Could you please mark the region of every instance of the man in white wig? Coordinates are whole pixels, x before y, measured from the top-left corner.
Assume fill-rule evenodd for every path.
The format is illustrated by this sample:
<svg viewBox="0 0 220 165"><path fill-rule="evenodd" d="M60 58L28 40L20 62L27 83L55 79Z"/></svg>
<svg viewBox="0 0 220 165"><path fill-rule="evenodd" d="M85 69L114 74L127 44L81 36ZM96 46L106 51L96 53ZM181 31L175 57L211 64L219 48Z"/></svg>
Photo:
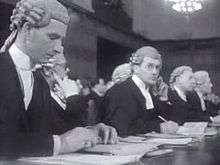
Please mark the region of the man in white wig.
<svg viewBox="0 0 220 165"><path fill-rule="evenodd" d="M103 102L103 106L101 110L103 111L103 120L105 123L115 127L120 135L123 136L134 135L140 133L144 133L154 131L160 131L168 133L175 132L178 127L176 123L171 121L165 122L161 119L167 117L169 106L166 99L162 101L153 95L150 90L151 86L155 85L158 79L159 73L161 69L162 65L162 61L161 56L158 51L154 48L150 46L144 46L136 51L130 58L131 67L133 75L125 81L115 85L107 91ZM162 85L159 89L163 89ZM167 95L164 92L163 95Z"/></svg>
<svg viewBox="0 0 220 165"><path fill-rule="evenodd" d="M11 27L12 33L6 41L1 50L0 61L0 123L0 156L7 157L34 156L42 156L73 152L86 147L90 147L100 142L105 143L115 143L117 138L117 134L114 128L101 124L96 125L92 127L83 128L81 127L70 130L60 135L53 135L54 126L52 124L53 110L50 105L50 91L47 83L40 73L34 70L34 66L38 63L42 64L47 63L50 58L56 53L56 49L61 46L62 40L65 35L69 18L67 10L61 3L55 0L23 0L18 2L11 18ZM67 98L77 94L75 82L68 79L58 79L59 82ZM101 137L98 135L104 135Z"/></svg>
<svg viewBox="0 0 220 165"><path fill-rule="evenodd" d="M196 71L194 74L195 80L196 81L196 85L195 90L198 96L198 102L197 106L200 107L200 113L205 117L211 122L220 122L220 117L216 117L218 114L218 106L216 106L213 102L206 99L207 96L212 93L212 89L213 85L209 76L208 72L203 70L200 71Z"/></svg>

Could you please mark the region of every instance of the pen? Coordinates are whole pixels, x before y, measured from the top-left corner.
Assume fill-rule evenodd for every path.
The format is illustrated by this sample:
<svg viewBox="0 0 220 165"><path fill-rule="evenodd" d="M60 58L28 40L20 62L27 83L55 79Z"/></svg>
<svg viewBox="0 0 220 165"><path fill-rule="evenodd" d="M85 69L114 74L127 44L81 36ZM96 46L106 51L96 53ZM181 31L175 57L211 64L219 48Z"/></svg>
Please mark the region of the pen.
<svg viewBox="0 0 220 165"><path fill-rule="evenodd" d="M214 122L214 119L211 115L210 118L211 122Z"/></svg>
<svg viewBox="0 0 220 165"><path fill-rule="evenodd" d="M107 151L105 152L99 151L101 152L97 151L85 151L87 150L80 152L81 153L92 154L101 155L112 156L116 154L108 152Z"/></svg>
<svg viewBox="0 0 220 165"><path fill-rule="evenodd" d="M158 114L158 119L159 117L162 121L167 122L168 122L166 119L159 115Z"/></svg>

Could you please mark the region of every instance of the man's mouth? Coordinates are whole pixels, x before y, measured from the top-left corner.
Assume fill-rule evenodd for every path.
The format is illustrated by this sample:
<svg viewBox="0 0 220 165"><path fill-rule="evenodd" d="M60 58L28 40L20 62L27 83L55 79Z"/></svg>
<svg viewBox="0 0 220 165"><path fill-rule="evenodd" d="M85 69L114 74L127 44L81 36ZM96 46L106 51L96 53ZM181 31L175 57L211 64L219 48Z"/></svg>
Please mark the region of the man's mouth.
<svg viewBox="0 0 220 165"><path fill-rule="evenodd" d="M55 53L52 52L48 52L45 57L48 59L49 59L55 56Z"/></svg>
<svg viewBox="0 0 220 165"><path fill-rule="evenodd" d="M152 77L151 79L152 81L156 81L157 79L157 77Z"/></svg>

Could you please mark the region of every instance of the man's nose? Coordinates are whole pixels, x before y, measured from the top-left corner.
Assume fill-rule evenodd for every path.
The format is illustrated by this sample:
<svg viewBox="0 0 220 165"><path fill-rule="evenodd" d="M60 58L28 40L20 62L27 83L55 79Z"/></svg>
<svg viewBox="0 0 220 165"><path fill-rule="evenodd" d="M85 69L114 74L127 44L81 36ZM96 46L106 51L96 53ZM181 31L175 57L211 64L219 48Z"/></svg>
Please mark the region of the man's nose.
<svg viewBox="0 0 220 165"><path fill-rule="evenodd" d="M158 74L159 70L155 67L153 67L152 72L154 75Z"/></svg>
<svg viewBox="0 0 220 165"><path fill-rule="evenodd" d="M192 80L192 84L195 85L196 84L196 80L193 78Z"/></svg>

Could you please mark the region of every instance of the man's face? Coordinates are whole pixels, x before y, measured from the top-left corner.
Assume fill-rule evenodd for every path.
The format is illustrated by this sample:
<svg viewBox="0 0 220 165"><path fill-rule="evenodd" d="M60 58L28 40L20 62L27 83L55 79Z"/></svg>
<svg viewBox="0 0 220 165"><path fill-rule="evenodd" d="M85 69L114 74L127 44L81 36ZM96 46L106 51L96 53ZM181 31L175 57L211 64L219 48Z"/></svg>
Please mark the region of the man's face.
<svg viewBox="0 0 220 165"><path fill-rule="evenodd" d="M50 23L46 26L41 28L34 28L30 29L29 37L26 45L27 53L31 58L33 63L44 63L48 62L48 59L52 58L57 53L61 53L59 52L62 46L62 40L65 36L65 34L67 29L67 25L66 25L61 22L51 19Z"/></svg>
<svg viewBox="0 0 220 165"><path fill-rule="evenodd" d="M212 92L212 86L213 86L211 82L210 77L207 77L204 82L204 83L201 84L199 88L200 92L204 94L208 94Z"/></svg>
<svg viewBox="0 0 220 165"><path fill-rule="evenodd" d="M187 92L195 90L194 89L195 85L195 81L194 76L192 71L184 71L184 73L178 77L178 81L182 89Z"/></svg>
<svg viewBox="0 0 220 165"><path fill-rule="evenodd" d="M105 95L107 88L107 86L106 85L102 83L99 83L94 86L94 87L103 97Z"/></svg>
<svg viewBox="0 0 220 165"><path fill-rule="evenodd" d="M156 83L161 67L161 61L157 59L154 59L149 57L145 57L142 63L139 65L137 71L136 69L136 73L141 80L147 85L154 85Z"/></svg>

